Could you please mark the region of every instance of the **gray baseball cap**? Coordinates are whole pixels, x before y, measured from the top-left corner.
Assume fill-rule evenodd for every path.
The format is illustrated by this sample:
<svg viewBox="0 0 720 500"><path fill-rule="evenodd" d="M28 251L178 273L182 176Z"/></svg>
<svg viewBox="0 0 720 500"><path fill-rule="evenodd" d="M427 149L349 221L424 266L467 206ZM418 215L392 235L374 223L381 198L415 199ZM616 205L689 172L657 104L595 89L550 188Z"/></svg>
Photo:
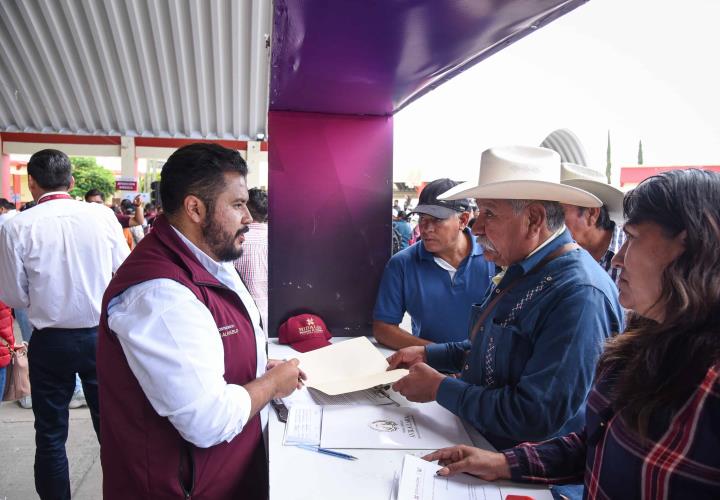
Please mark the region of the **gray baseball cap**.
<svg viewBox="0 0 720 500"><path fill-rule="evenodd" d="M465 212L470 210L470 199L450 200L438 200L438 196L459 184L459 183L447 178L441 178L428 183L420 193L418 205L412 211L411 213L426 214L439 219L445 219L455 214Z"/></svg>

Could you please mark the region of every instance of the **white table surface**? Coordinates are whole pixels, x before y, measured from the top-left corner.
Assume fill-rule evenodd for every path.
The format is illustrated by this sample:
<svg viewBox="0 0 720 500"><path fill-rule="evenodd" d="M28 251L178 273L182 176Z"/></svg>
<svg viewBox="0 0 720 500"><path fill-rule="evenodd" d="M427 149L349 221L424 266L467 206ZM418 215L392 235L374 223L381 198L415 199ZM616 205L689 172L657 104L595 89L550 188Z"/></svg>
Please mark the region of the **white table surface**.
<svg viewBox="0 0 720 500"><path fill-rule="evenodd" d="M371 499L390 500L395 474L399 476L404 456L410 454L420 456L435 450L378 450L362 449L340 450L359 458L354 462L282 444L285 424L279 421L275 412L270 410L268 429L269 435L269 466L270 500ZM508 494L526 495L538 500L553 500L548 488L500 482L503 500ZM290 359L296 351L285 345L280 345L275 337L268 342L269 358ZM467 430L476 446L487 449L493 449L473 428L466 424ZM390 355L391 350L378 346L383 354ZM334 338L333 342L343 341L348 338Z"/></svg>

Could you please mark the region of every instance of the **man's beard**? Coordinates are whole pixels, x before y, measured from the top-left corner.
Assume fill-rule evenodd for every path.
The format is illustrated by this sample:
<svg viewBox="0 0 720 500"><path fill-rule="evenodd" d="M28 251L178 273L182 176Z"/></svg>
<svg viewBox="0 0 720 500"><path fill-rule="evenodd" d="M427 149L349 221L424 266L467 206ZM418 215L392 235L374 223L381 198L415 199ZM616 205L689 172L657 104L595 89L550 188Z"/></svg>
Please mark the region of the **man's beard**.
<svg viewBox="0 0 720 500"><path fill-rule="evenodd" d="M227 262L236 260L242 253L242 247L236 247L235 243L238 237L249 230L249 226L244 226L233 235L226 231L222 230L221 225L215 221L214 213L208 215L202 227L202 232L204 240L218 259L222 262Z"/></svg>

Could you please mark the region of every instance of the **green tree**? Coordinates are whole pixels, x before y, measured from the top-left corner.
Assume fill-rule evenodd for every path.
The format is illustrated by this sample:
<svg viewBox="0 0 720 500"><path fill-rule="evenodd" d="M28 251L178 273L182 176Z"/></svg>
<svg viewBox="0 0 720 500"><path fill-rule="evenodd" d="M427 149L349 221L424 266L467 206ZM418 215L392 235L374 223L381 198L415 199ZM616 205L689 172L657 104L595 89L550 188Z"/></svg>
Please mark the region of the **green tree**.
<svg viewBox="0 0 720 500"><path fill-rule="evenodd" d="M643 157L643 153L642 140L639 141L638 158L638 165L643 165L644 161Z"/></svg>
<svg viewBox="0 0 720 500"><path fill-rule="evenodd" d="M83 197L88 190L93 189L97 189L103 193L106 199L111 198L115 192L115 177L112 172L97 164L95 157L72 157L71 162L73 166L73 175L75 179L75 186L70 192L71 196Z"/></svg>
<svg viewBox="0 0 720 500"><path fill-rule="evenodd" d="M607 142L606 167L606 175L608 184L611 184L612 176L611 153L611 145L610 132L608 129Z"/></svg>

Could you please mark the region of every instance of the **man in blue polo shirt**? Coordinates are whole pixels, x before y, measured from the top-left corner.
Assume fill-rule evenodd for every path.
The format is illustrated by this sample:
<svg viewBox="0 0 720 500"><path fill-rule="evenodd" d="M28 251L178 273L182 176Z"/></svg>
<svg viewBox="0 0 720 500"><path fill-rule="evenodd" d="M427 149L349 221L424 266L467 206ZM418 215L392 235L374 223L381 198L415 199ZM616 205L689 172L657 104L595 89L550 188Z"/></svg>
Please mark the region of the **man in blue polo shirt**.
<svg viewBox="0 0 720 500"><path fill-rule="evenodd" d="M438 200L437 196L458 184L445 177L429 183L421 192L418 206L412 211L420 215L419 225L421 241L394 255L387 264L381 281L374 311L373 334L378 341L394 349L410 346L421 346L430 343L458 341L466 339L469 318L472 304L481 302L494 274L494 266L485 260L482 248L475 240L467 226L470 216L468 199L454 200ZM406 310L412 318L412 334L399 326Z"/></svg>

